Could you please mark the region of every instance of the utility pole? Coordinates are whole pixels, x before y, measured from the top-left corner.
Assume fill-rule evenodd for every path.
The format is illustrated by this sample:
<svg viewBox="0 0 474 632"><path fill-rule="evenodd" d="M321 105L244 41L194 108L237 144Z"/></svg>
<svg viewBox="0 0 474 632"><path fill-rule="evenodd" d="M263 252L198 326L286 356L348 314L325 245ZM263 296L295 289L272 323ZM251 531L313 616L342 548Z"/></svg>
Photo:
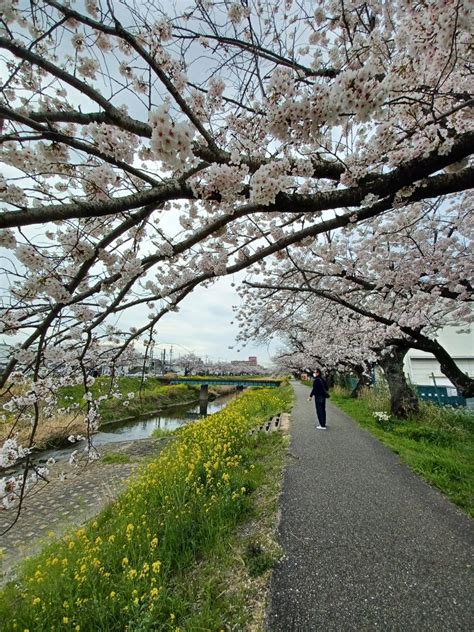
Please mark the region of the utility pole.
<svg viewBox="0 0 474 632"><path fill-rule="evenodd" d="M171 345L170 348L170 373L172 370L172 359L173 345Z"/></svg>

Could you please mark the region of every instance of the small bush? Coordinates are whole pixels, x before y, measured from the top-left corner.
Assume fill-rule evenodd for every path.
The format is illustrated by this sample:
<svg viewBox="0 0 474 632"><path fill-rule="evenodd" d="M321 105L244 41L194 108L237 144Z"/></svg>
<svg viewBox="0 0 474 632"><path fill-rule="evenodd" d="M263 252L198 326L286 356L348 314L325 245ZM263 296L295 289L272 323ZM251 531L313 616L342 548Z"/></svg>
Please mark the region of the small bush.
<svg viewBox="0 0 474 632"><path fill-rule="evenodd" d="M387 430L393 428L393 420L390 414L384 411L373 411L372 415L376 421L377 425L382 428Z"/></svg>

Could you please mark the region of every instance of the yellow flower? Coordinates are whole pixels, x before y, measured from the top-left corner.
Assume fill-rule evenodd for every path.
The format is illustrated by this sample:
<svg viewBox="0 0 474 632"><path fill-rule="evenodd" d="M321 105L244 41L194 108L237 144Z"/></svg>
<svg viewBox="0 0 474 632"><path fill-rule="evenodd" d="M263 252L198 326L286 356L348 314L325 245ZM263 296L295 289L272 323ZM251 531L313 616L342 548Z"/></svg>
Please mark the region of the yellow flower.
<svg viewBox="0 0 474 632"><path fill-rule="evenodd" d="M152 571L155 573L159 573L160 571L161 566L161 562L160 561L156 561L152 563Z"/></svg>
<svg viewBox="0 0 474 632"><path fill-rule="evenodd" d="M63 617L63 622L64 624L68 624L69 622L69 618L67 617Z"/></svg>
<svg viewBox="0 0 474 632"><path fill-rule="evenodd" d="M116 597L116 593L115 591L111 591L109 596L112 600L113 599Z"/></svg>
<svg viewBox="0 0 474 632"><path fill-rule="evenodd" d="M33 598L32 602L33 606L39 605L41 603L41 599L40 597L37 597Z"/></svg>
<svg viewBox="0 0 474 632"><path fill-rule="evenodd" d="M128 566L129 562L128 558L126 557L125 556L122 560L122 565L123 567Z"/></svg>

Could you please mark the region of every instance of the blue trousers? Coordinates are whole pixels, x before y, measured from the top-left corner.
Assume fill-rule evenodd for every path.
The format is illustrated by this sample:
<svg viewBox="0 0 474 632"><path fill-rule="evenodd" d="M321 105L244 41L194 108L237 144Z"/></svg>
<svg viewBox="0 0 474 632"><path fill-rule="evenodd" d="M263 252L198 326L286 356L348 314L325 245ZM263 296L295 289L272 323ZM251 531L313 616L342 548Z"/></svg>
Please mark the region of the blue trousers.
<svg viewBox="0 0 474 632"><path fill-rule="evenodd" d="M316 411L317 416L320 426L325 427L326 425L326 397L315 397L315 401Z"/></svg>

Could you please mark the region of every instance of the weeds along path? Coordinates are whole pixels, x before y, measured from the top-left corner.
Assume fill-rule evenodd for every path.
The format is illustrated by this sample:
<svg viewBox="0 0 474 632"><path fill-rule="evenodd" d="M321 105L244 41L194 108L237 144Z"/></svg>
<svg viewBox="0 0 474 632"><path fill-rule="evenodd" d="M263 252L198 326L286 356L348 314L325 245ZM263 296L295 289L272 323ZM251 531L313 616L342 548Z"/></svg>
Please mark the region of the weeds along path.
<svg viewBox="0 0 474 632"><path fill-rule="evenodd" d="M116 497L126 482L129 476L143 458L156 455L167 442L148 439L116 443L100 447L101 457L111 453L123 454L123 462L104 462L101 458L84 468L80 467L75 470L67 467L67 478L63 481L58 480L58 474L65 466L60 462L51 467L51 482L47 484L38 484L25 499L19 519L7 533L0 537L0 549L4 550L0 558L0 584L11 578L19 561L38 552L46 542L61 536L69 527L80 525L97 514ZM14 511L0 511L0 532L4 531L10 524L15 515Z"/></svg>

